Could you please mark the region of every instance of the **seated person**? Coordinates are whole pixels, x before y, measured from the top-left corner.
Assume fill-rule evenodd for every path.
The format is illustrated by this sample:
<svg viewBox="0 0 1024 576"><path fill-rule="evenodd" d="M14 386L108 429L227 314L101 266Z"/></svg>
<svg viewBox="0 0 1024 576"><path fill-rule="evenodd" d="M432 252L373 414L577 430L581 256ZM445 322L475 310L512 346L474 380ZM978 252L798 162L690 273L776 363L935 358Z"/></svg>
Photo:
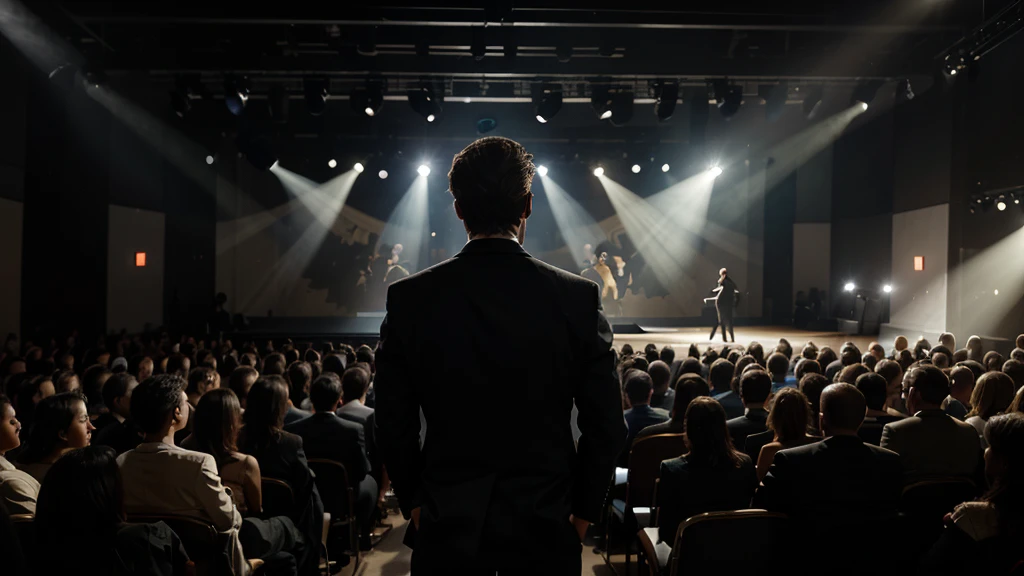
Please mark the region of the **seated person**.
<svg viewBox="0 0 1024 576"><path fill-rule="evenodd" d="M942 407L945 412L951 416L960 420L966 420L967 414L972 409L971 398L976 382L973 372L965 366L955 366L949 371L950 387L950 393L944 401Z"/></svg>
<svg viewBox="0 0 1024 576"><path fill-rule="evenodd" d="M689 517L705 512L747 509L758 483L753 464L747 456L734 449L725 425L725 414L719 403L710 397L698 397L689 404L684 419L685 425L687 453L677 458L663 461L660 468L660 482L658 491L659 521L659 540L669 546L673 543L679 524Z"/></svg>
<svg viewBox="0 0 1024 576"><path fill-rule="evenodd" d="M259 377L259 372L254 368L250 366L240 366L232 371L228 379L228 386L236 395L240 403L243 413L246 408L246 401L249 390Z"/></svg>
<svg viewBox="0 0 1024 576"><path fill-rule="evenodd" d="M94 429L89 419L85 398L79 391L56 394L43 400L37 405L33 424L26 447L19 457L17 467L29 474L41 484L48 470L62 455L71 450L88 446Z"/></svg>
<svg viewBox="0 0 1024 576"><path fill-rule="evenodd" d="M949 383L945 374L935 366L923 365L908 370L904 385L904 394L908 408L913 415L884 426L880 446L899 453L905 477L903 482L908 485L921 480L939 477L960 477L975 480L978 485L982 485L981 448L977 432L974 427L949 416L939 408L949 392Z"/></svg>
<svg viewBox="0 0 1024 576"><path fill-rule="evenodd" d="M41 488L34 524L37 543L60 543L59 553L38 555L37 574L183 574L189 559L176 534L163 521L152 524L126 524L122 489L123 485L113 449L106 446L92 446L71 451L53 465ZM74 537L68 537L70 528L74 530Z"/></svg>
<svg viewBox="0 0 1024 576"><path fill-rule="evenodd" d="M884 377L887 382L887 389L886 410L890 415L899 417L906 416L906 406L902 396L903 370L898 362L890 360L881 360L876 366L874 371Z"/></svg>
<svg viewBox="0 0 1024 576"><path fill-rule="evenodd" d="M776 352L768 357L766 369L772 379L772 391L775 392L784 387L797 387L797 379L793 376L789 376L789 359L783 354Z"/></svg>
<svg viewBox="0 0 1024 576"><path fill-rule="evenodd" d="M990 489L977 501L960 504L946 518L946 527L942 535L922 561L921 574L959 575L966 574L1010 574L1020 559L1019 538L1019 523L1024 514L1021 504L1024 475L1020 456L1024 451L1024 414L1013 413L991 417L985 430L988 447L984 457L986 474L992 481Z"/></svg>
<svg viewBox="0 0 1024 576"><path fill-rule="evenodd" d="M239 446L242 452L256 457L263 478L274 478L284 481L291 487L296 507L291 518L308 543L320 543L323 530L323 506L307 463L301 437L283 430L283 421L288 405L288 387L283 377L277 374L259 378L249 391L246 410L243 415L245 425L240 435ZM318 548L314 545L307 547L305 558L299 559L299 572L304 574L316 570L319 556Z"/></svg>
<svg viewBox="0 0 1024 576"><path fill-rule="evenodd" d="M736 366L729 360L720 358L713 363L709 371L709 384L711 388L709 395L715 398L722 406L726 413L727 419L734 418L743 414L744 410L738 391L738 380L734 376ZM737 389L733 389L733 382L736 382Z"/></svg>
<svg viewBox="0 0 1024 576"><path fill-rule="evenodd" d="M744 415L728 420L727 426L734 446L744 446L747 435L765 432L768 413L764 406L767 402L771 393L772 383L770 376L762 370L754 369L748 371L741 376L739 386L740 396L745 409Z"/></svg>
<svg viewBox="0 0 1024 576"><path fill-rule="evenodd" d="M366 543L374 523L373 513L377 498L378 485L370 474L370 464L367 457L364 438L364 427L354 422L339 418L335 412L341 400L341 383L334 373L326 373L314 381L310 391L315 413L310 417L286 426L286 430L301 437L307 457L337 461L345 466L350 486L356 493L356 513L361 525L360 535Z"/></svg>
<svg viewBox="0 0 1024 576"><path fill-rule="evenodd" d="M625 390L629 408L623 413L627 427L627 435L626 446L619 458L619 466L628 468L628 457L633 440L640 431L649 426L669 421L669 413L663 409L650 407L649 402L653 394L653 382L648 374L639 370L631 370L626 377Z"/></svg>
<svg viewBox="0 0 1024 576"><path fill-rule="evenodd" d="M140 431L130 419L130 404L132 392L138 383L135 377L127 372L112 375L105 384L102 391L103 401L113 422L94 433L91 443L95 445L104 445L112 447L118 455L136 447L141 441Z"/></svg>
<svg viewBox="0 0 1024 576"><path fill-rule="evenodd" d="M859 437L866 443L878 446L881 442L882 430L886 424L899 420L903 416L894 416L885 410L887 394L887 383L884 377L878 373L870 372L861 375L857 378L855 386L865 397L867 409L863 424L858 431Z"/></svg>
<svg viewBox="0 0 1024 576"><path fill-rule="evenodd" d="M822 370L820 364L814 359L801 358L797 363L794 369L794 376L798 384L805 374L813 373L821 374Z"/></svg>
<svg viewBox="0 0 1024 576"><path fill-rule="evenodd" d="M242 519L218 474L214 456L179 448L174 443L174 435L185 427L189 412L185 379L177 374L163 374L149 378L134 389L131 402L131 415L144 434L143 442L136 448L117 457L124 486L124 510L129 515L172 514L192 517L211 524L219 531L229 535L228 559L234 574L249 574L251 566L245 559L238 537Z"/></svg>
<svg viewBox="0 0 1024 576"><path fill-rule="evenodd" d="M1011 378L1002 372L986 372L977 381L972 396L972 409L967 414L965 421L976 429L981 441L982 448L986 447L984 439L984 430L988 419L1007 410L1013 401L1016 388Z"/></svg>
<svg viewBox="0 0 1024 576"><path fill-rule="evenodd" d="M776 453L781 450L800 446L819 441L820 438L807 434L811 417L809 404L805 395L795 388L783 388L774 398L766 423L768 430L775 436L772 440L760 447L756 468L759 480L765 477Z"/></svg>
<svg viewBox="0 0 1024 576"><path fill-rule="evenodd" d="M105 406L101 403L102 395L101 391L112 372L104 364L94 364L86 368L82 375L82 391L88 400L88 408L91 416L99 415L92 424L98 429L110 424L113 420L105 411Z"/></svg>
<svg viewBox="0 0 1024 576"><path fill-rule="evenodd" d="M0 393L0 507L5 507L10 514L35 514L37 497L40 489L40 483L26 472L17 469L3 457L9 451L18 448L20 444L19 435L22 429L21 425L17 418L13 405L7 397Z"/></svg>
<svg viewBox="0 0 1024 576"><path fill-rule="evenodd" d="M659 360L654 360L650 365L647 373L651 376L654 388L654 393L651 401L651 405L656 408L660 408L671 411L674 404L675 391L669 385L670 383L671 373L669 365Z"/></svg>
<svg viewBox="0 0 1024 576"><path fill-rule="evenodd" d="M286 373L289 385L289 405L284 420L286 425L310 416L311 412L300 408L303 400L308 397L310 385L312 381L312 368L307 362L294 362L288 366Z"/></svg>
<svg viewBox="0 0 1024 576"><path fill-rule="evenodd" d="M636 439L659 434L683 434L685 411L691 401L700 396L709 396L709 387L701 376L694 374L688 374L680 378L673 396L674 404L670 413L670 420L662 423L646 427L637 434Z"/></svg>

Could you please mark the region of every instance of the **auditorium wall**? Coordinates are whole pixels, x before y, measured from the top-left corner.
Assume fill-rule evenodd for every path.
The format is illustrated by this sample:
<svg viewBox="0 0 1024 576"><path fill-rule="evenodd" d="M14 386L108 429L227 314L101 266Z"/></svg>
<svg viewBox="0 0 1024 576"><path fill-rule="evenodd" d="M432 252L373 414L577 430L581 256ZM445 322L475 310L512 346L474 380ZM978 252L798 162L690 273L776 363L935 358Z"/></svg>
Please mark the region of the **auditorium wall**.
<svg viewBox="0 0 1024 576"><path fill-rule="evenodd" d="M12 53L13 48L4 37L0 35L0 72L8 81L0 93L0 336L20 332L21 310L21 296L24 180L25 162L25 110L27 102L27 90L24 82L19 81L25 73Z"/></svg>
<svg viewBox="0 0 1024 576"><path fill-rule="evenodd" d="M107 271L107 315L106 324L108 332L119 332L124 329L130 334L151 330L163 324L163 308L165 217L163 213L120 206L110 205L109 213Z"/></svg>
<svg viewBox="0 0 1024 576"><path fill-rule="evenodd" d="M831 223L827 222L819 223L796 223L793 227L793 277L792 284L794 295L798 292L808 293L812 287L820 290L827 289L830 283L831 231Z"/></svg>
<svg viewBox="0 0 1024 576"><path fill-rule="evenodd" d="M894 289L890 296L890 322L893 326L918 332L931 333L943 332L946 328L947 277L947 263L949 228L949 204L935 206L894 214L892 218L892 270L890 282ZM923 270L915 270L915 257L923 257Z"/></svg>

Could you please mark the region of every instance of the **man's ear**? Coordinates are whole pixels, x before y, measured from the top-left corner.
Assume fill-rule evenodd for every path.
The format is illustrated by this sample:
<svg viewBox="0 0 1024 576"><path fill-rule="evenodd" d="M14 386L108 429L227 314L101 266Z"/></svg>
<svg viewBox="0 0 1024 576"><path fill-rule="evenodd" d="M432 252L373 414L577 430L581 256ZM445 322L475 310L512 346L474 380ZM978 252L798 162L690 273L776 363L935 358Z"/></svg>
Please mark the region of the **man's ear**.
<svg viewBox="0 0 1024 576"><path fill-rule="evenodd" d="M524 211L521 217L523 220L527 219L531 216L532 212L532 200L534 194L530 193L527 200Z"/></svg>
<svg viewBox="0 0 1024 576"><path fill-rule="evenodd" d="M458 201L456 199L454 202L454 208L458 218L461 220L465 220L465 219L462 213L461 208Z"/></svg>

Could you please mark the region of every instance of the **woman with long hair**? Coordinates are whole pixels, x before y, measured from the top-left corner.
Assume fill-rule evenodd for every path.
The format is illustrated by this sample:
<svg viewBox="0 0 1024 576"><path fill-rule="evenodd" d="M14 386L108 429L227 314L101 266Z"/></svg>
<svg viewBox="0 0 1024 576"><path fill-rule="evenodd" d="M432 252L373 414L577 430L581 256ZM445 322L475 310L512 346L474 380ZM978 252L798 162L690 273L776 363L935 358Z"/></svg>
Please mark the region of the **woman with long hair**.
<svg viewBox="0 0 1024 576"><path fill-rule="evenodd" d="M774 432L774 440L763 446L760 451L756 467L758 479L763 479L767 473L776 453L780 450L805 445L821 439L808 434L811 415L810 403L804 393L797 389L786 387L777 392L766 422L767 428Z"/></svg>
<svg viewBox="0 0 1024 576"><path fill-rule="evenodd" d="M26 447L18 458L18 467L28 473L41 483L50 467L66 452L89 445L94 428L90 421L85 398L81 393L76 391L56 394L40 401L36 408L32 427Z"/></svg>
<svg viewBox="0 0 1024 576"><path fill-rule="evenodd" d="M971 404L972 408L968 413L965 421L977 429L982 443L982 447L987 446L984 433L987 421L992 417L1008 410L1014 400L1015 388L1012 378L1001 372L985 372L977 381L971 396Z"/></svg>
<svg viewBox="0 0 1024 576"><path fill-rule="evenodd" d="M671 546L678 526L684 519L705 512L748 508L758 482L754 466L749 457L734 448L726 425L725 411L717 401L707 396L692 399L685 412L684 427L687 454L661 463L658 493L659 517L659 536L661 541Z"/></svg>

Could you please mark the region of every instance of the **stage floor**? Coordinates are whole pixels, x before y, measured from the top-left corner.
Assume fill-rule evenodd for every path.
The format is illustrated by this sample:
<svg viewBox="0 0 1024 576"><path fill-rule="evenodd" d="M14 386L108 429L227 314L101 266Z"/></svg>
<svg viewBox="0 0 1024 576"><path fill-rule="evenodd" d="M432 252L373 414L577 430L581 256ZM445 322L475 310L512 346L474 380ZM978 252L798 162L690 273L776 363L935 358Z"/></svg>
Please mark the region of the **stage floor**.
<svg viewBox="0 0 1024 576"><path fill-rule="evenodd" d="M837 351L845 341L853 341L862 352L866 352L868 346L878 336L864 335L850 335L836 332L807 331L785 326L745 326L735 328L736 344L745 347L754 341L761 343L767 351L773 348L781 338L787 339L797 355L807 342L813 342L817 347L828 346ZM702 351L708 346L722 348L721 332L716 333L714 342L709 339L711 327L663 328L648 328L641 325L648 333L642 334L614 334L614 346L618 349L627 342L639 353L647 343L653 343L660 348L670 344L679 353L695 342Z"/></svg>

